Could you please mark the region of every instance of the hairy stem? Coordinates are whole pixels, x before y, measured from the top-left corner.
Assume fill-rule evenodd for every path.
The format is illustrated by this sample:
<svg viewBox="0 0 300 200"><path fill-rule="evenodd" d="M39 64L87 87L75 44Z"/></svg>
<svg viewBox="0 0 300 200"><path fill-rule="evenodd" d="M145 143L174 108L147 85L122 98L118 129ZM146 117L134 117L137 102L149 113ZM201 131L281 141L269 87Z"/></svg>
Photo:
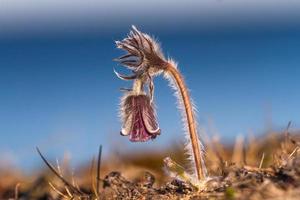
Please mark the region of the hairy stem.
<svg viewBox="0 0 300 200"><path fill-rule="evenodd" d="M186 116L186 119L188 127L189 134L191 142L194 160L197 173L197 176L199 180L203 180L204 178L204 170L202 167L202 151L201 151L197 133L197 129L195 121L195 117L193 111L191 100L186 86L184 80L182 76L176 68L170 63L169 63L165 69L165 72L169 73L174 79L178 88L178 90L182 99Z"/></svg>

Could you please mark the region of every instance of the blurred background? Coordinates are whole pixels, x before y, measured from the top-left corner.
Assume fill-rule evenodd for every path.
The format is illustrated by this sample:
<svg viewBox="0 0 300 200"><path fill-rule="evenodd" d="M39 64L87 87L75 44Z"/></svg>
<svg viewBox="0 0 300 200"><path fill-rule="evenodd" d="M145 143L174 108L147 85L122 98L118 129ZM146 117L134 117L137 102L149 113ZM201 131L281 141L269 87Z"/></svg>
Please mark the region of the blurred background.
<svg viewBox="0 0 300 200"><path fill-rule="evenodd" d="M118 154L140 150L157 151L183 142L184 136L181 130L180 115L176 108L176 101L166 81L160 77L155 79L155 98L162 135L150 142L141 144L130 143L128 139L119 135L121 125L118 118L118 105L121 94L119 87L130 87L131 83L119 80L113 73L113 68L121 72L128 72L111 60L123 53L116 49L114 41L123 39L129 32L131 25L136 25L139 29L152 35L160 41L166 56L174 58L178 63L198 108L198 119L202 135L218 135L224 143L230 143L239 135L260 135L271 130L281 130L292 120L291 129L296 130L300 127L300 95L299 90L300 78L300 2L296 0L246 0L242 1L232 0L175 1L95 0L43 0L0 0L0 163L1 167L15 167L27 172L39 168L43 165L35 150L36 145L51 159L68 157L74 167L91 159L97 152L98 146L102 143L104 159L109 159L111 154Z"/></svg>

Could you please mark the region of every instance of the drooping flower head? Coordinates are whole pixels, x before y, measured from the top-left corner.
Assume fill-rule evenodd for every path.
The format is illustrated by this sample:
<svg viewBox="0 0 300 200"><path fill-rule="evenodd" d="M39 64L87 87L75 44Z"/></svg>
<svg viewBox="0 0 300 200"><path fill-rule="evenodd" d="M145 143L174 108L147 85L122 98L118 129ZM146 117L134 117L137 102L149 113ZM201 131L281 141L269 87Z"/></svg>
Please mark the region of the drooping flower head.
<svg viewBox="0 0 300 200"><path fill-rule="evenodd" d="M129 136L130 141L137 142L143 142L156 138L156 136L160 134L160 129L157 122L154 109L152 104L148 95L144 94L137 95L129 93L130 94L126 94L122 102L121 109L121 113L123 122L123 126L121 131L121 135L125 136Z"/></svg>
<svg viewBox="0 0 300 200"><path fill-rule="evenodd" d="M128 76L119 74L115 71L116 75L123 80L134 80L133 88L126 91L122 99L120 109L120 113L123 125L121 132L121 135L128 135L130 140L134 142L143 142L154 138L161 133L157 123L153 100L154 86L152 77L161 72L167 63L156 41L148 35L140 32L133 26L127 38L116 42L117 48L124 50L128 53L115 60L126 67L131 70L133 74ZM143 89L146 84L148 84L148 93Z"/></svg>

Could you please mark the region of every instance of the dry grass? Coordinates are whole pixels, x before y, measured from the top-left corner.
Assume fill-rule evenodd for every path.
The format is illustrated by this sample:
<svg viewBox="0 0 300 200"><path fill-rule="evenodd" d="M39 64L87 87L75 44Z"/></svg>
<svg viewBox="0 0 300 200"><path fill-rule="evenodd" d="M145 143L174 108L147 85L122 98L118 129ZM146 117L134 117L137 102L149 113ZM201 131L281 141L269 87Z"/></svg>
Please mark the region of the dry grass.
<svg viewBox="0 0 300 200"><path fill-rule="evenodd" d="M167 149L163 151L147 152L138 152L119 155L118 159L104 160L101 166L102 179L100 181L100 189L97 193L97 164L79 167L75 179L62 165L57 171L69 182L69 186L47 169L35 176L27 177L18 171L5 169L0 170L0 199L73 199L195 199L286 199L291 200L300 198L300 155L299 134L290 135L286 130L282 133L270 133L263 137L258 138L252 137L246 138L238 137L233 145L222 145L216 137L206 141L207 148L206 159L209 174L211 178L200 190L195 189L191 184L177 180L173 180L165 174L162 168L163 158L170 156L179 163L184 165L185 161L184 153L179 146L175 146L171 149Z"/></svg>

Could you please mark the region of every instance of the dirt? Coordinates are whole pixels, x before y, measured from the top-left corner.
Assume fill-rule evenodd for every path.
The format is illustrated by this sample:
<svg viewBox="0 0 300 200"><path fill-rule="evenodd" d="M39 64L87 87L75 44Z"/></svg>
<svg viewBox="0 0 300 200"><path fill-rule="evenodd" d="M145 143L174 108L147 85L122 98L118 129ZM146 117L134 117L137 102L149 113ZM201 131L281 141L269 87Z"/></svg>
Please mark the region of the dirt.
<svg viewBox="0 0 300 200"><path fill-rule="evenodd" d="M228 148L214 142L208 145L206 158L209 175L206 181L197 187L186 181L170 177L161 170L162 157L171 152L175 152L172 156L181 163L184 156L185 155L173 148L172 151L166 151L159 154L151 152L143 152L139 154L131 154L128 156L120 155L124 159L116 163L105 161L102 166L101 171L104 176L97 182L95 174L91 174L91 167L89 166L81 173L76 173L77 178L72 177L65 174L66 182L61 179L50 170L45 170L33 177L27 177L18 172L6 172L0 169L0 199L38 200L79 199L101 200L112 199L151 199L155 200L180 199L212 199L271 200L296 200L300 199L300 146L298 140L292 139L282 139L282 134L278 136L266 137L256 142L252 139L247 146L238 141L233 145ZM140 169L147 169L141 175ZM148 161L151 160L152 166ZM245 148L237 148L240 146Z"/></svg>
<svg viewBox="0 0 300 200"><path fill-rule="evenodd" d="M236 167L235 165L229 166L225 168L223 176L215 177L210 177L203 188L198 189L186 182L175 179L159 187L153 187L155 177L147 171L141 180L136 182L131 182L127 180L118 172L112 172L107 175L104 180L104 188L101 195L102 199L254 199L285 199L287 200L300 199L300 155L292 159L284 166L277 168L271 168L263 169L247 167Z"/></svg>

